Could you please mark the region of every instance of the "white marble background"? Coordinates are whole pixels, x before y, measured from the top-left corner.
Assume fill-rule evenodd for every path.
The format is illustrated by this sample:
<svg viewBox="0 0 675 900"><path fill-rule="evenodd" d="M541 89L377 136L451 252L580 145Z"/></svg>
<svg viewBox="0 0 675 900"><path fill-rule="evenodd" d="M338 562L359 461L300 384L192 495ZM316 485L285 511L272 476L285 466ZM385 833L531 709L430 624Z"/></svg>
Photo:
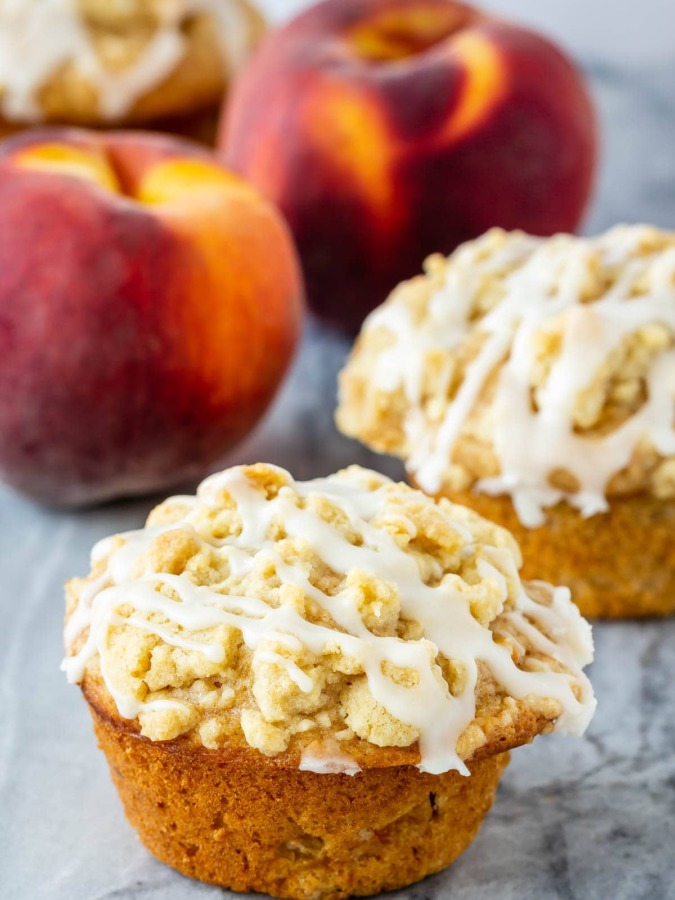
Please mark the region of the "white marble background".
<svg viewBox="0 0 675 900"><path fill-rule="evenodd" d="M58 671L61 655L62 581L86 570L89 546L103 534L139 525L153 502L146 499L77 514L41 510L0 487L0 900L226 900L228 893L184 879L148 856L125 821L103 759L96 749L84 704ZM585 739L545 738L515 752L492 812L472 848L449 870L400 895L417 900L675 900L675 621L660 623L603 624L596 627L597 659L591 672L600 703L597 715ZM485 6L545 30L575 54L589 73L604 126L604 165L586 227L596 231L620 220L644 220L675 228L675 0L486 0ZM267 421L231 461L266 459L291 467L300 478L325 473L351 461L371 462L397 474L398 464L375 459L334 432L331 419L336 373L347 349L346 342L310 325L293 374ZM279 19L305 4L296 0L267 0L263 5Z"/></svg>

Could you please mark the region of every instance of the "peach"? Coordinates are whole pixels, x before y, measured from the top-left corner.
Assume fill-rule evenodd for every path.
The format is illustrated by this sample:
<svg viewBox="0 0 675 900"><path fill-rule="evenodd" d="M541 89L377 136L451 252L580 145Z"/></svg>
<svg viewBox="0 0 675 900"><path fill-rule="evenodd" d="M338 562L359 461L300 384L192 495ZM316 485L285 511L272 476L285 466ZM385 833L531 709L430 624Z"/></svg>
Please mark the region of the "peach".
<svg viewBox="0 0 675 900"><path fill-rule="evenodd" d="M72 505L158 490L216 467L228 449L252 428L271 400L289 364L299 336L302 310L302 281L291 237L281 217L259 193L215 161L212 155L184 141L141 133L94 134L75 130L46 130L23 134L0 145L0 476L16 489L47 503Z"/></svg>
<svg viewBox="0 0 675 900"><path fill-rule="evenodd" d="M596 120L582 77L567 57L543 37L451 0L326 0L302 14L268 38L242 75L224 115L218 140L223 160L254 183L281 208L293 230L303 263L310 306L319 316L353 330L397 283L415 274L429 252L448 252L494 225L544 235L576 229L590 192L596 157Z"/></svg>

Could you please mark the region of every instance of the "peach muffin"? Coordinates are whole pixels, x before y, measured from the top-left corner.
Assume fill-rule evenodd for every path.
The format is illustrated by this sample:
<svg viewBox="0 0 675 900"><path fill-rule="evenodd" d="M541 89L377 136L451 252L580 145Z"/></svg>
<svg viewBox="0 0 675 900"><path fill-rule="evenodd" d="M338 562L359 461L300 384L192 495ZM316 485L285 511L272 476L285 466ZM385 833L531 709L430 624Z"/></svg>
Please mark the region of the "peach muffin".
<svg viewBox="0 0 675 900"><path fill-rule="evenodd" d="M128 817L151 853L187 875L240 891L259 891L286 898L344 898L404 886L446 866L470 844L490 806L510 749L552 730L581 734L592 716L596 701L582 667L592 660L591 632L564 588L520 580L520 552L510 534L470 510L357 467L314 481L298 483L284 470L263 464L229 469L204 481L194 497L172 497L152 512L144 529L107 539L93 549L91 575L68 583L65 667L69 680L80 684Z"/></svg>
<svg viewBox="0 0 675 900"><path fill-rule="evenodd" d="M186 125L201 123L201 115L216 109L233 74L262 32L262 19L247 0L40 0L0 0L0 134L40 122L96 126L148 123L167 118L179 119Z"/></svg>
<svg viewBox="0 0 675 900"><path fill-rule="evenodd" d="M644 226L619 226L591 240L561 234L548 240L495 229L444 258L429 258L424 275L403 284L367 321L340 379L339 428L376 449L403 457L412 480L428 493L466 504L513 532L524 555L523 576L567 584L585 616L627 617L669 614L675 609L675 234Z"/></svg>

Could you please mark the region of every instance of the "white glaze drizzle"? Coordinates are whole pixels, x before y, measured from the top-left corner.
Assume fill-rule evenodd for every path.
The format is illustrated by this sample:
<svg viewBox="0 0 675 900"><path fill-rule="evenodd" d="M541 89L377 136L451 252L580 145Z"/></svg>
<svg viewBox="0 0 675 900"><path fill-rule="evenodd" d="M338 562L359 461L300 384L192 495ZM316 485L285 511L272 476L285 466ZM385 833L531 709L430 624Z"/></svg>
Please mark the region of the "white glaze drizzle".
<svg viewBox="0 0 675 900"><path fill-rule="evenodd" d="M353 776L361 772L361 768L355 760L341 749L339 743L335 740L315 742L303 749L298 767L302 771L309 771L319 774L342 774Z"/></svg>
<svg viewBox="0 0 675 900"><path fill-rule="evenodd" d="M41 118L39 92L63 65L73 63L97 93L99 114L105 121L123 118L139 99L169 76L184 54L186 41L180 29L186 18L195 14L208 14L214 24L224 65L230 74L238 69L244 59L250 39L247 15L238 0L172 0L158 6L162 17L158 29L138 59L123 70L112 70L104 65L98 57L77 8L76 0L0 0L0 108L4 116L11 121L38 122Z"/></svg>
<svg viewBox="0 0 675 900"><path fill-rule="evenodd" d="M476 490L491 494L510 494L521 523L533 528L545 522L544 509L564 499L587 517L607 509L606 488L612 477L627 466L640 442L647 439L662 456L675 455L675 351L663 352L656 358L648 377L648 401L619 428L603 437L574 432L572 415L577 395L591 384L601 365L629 334L654 321L675 330L675 248L642 256L636 252L651 230L644 226L620 226L593 240L563 235L547 240L513 232L504 245L486 254L490 235L461 247L451 257L444 286L431 298L424 321L414 322L406 304L395 301L384 304L369 317L363 329L386 328L396 339L375 358L374 385L388 393L403 387L409 406L405 425L410 451L406 464L420 486L432 494L440 490L455 444L491 373L502 363L493 404L493 442L500 467L500 476L477 482ZM486 337L440 423L428 423L421 407L425 361L430 350L453 351L473 329ZM530 396L534 361L534 335L558 317L563 320L563 345L533 412ZM579 302L584 278L598 253L603 265L624 267L621 276L601 298L589 303ZM515 267L503 280L504 298L477 323L470 316L481 277ZM577 492L566 492L550 486L549 475L556 470L569 470L580 484ZM647 281L649 289L635 298L630 292L636 282Z"/></svg>
<svg viewBox="0 0 675 900"><path fill-rule="evenodd" d="M547 608L529 597L522 586L514 609L503 616L520 630L535 631L539 649L564 664L568 674L519 670L506 649L471 614L466 597L446 582L431 587L422 580L416 559L400 548L386 531L370 523L390 502L397 489L387 478L377 490L367 489L357 473L302 483L292 481L269 501L239 467L211 476L200 487L181 523L123 534L124 544L110 554L105 572L83 591L65 632L68 655L62 666L71 682L81 682L88 662L97 654L102 662L102 677L122 716L132 719L147 708L147 704L116 689L103 664L110 628L121 622L119 607L133 607L132 624L155 634L170 645L201 652L216 663L224 659L221 645L197 642L186 634L222 624L240 629L245 645L254 652L264 640L320 654L329 646L362 663L372 696L398 720L418 728L420 735L421 770L436 773L454 769L468 771L456 752L457 739L474 718L477 662L483 660L507 693L518 700L531 696L557 699L564 710L557 723L558 730L581 734L592 715L595 703L590 685L580 669L592 659L591 629L581 618L566 588L553 589L552 605ZM225 595L195 584L185 575L131 573L152 540L162 531L185 528L196 538L192 523L198 503L215 508L224 490L234 498L242 524L241 533L208 543L240 572L249 572L262 553L273 564L281 581L296 585L328 611L342 631L309 622L290 606L272 607L260 599ZM284 563L267 534L271 519L282 521L287 535L307 543L337 574L356 569L375 572L398 586L402 616L420 623L426 637L413 641L373 634L366 626L347 587L333 597L311 584L301 567ZM294 492L305 499L318 492L336 504L363 538L363 545L353 545L337 529L308 508L295 505ZM513 557L508 549L484 548L486 558L481 560L480 576L496 580L506 597L506 576L518 578ZM452 697L435 661L439 652L467 667L467 685L458 697ZM419 672L419 683L412 687L399 685L381 671L385 661ZM269 658L286 669L301 690L311 690L311 679L293 662L274 652ZM178 633L148 621L144 616L156 611L182 630ZM103 559L112 547L104 542L94 547L94 559ZM448 517L448 526L467 540L467 528ZM161 584L171 588L176 601L155 589ZM87 638L75 654L73 644L83 632ZM538 633L532 621L554 638ZM311 766L311 753L302 765ZM582 692L576 699L573 684Z"/></svg>

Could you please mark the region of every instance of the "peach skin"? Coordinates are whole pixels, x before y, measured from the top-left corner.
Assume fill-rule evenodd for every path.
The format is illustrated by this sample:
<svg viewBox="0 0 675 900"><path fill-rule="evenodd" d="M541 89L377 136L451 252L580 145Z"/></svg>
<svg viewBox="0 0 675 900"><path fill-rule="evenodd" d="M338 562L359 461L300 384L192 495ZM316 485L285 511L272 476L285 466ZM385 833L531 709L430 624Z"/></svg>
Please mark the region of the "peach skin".
<svg viewBox="0 0 675 900"><path fill-rule="evenodd" d="M184 141L141 133L94 134L73 130L45 130L20 135L0 145L0 375L0 476L16 489L49 504L81 505L117 496L154 491L208 471L252 428L268 406L289 364L299 336L302 311L302 281L290 234L280 216L255 190L200 149Z"/></svg>
<svg viewBox="0 0 675 900"><path fill-rule="evenodd" d="M243 73L222 118L219 143L223 160L248 178L282 209L294 233L304 269L310 306L320 317L353 331L397 283L415 274L430 251L446 253L495 225L542 235L573 230L578 225L590 192L596 160L596 121L584 80L570 60L545 38L452 0L325 0L271 35Z"/></svg>

